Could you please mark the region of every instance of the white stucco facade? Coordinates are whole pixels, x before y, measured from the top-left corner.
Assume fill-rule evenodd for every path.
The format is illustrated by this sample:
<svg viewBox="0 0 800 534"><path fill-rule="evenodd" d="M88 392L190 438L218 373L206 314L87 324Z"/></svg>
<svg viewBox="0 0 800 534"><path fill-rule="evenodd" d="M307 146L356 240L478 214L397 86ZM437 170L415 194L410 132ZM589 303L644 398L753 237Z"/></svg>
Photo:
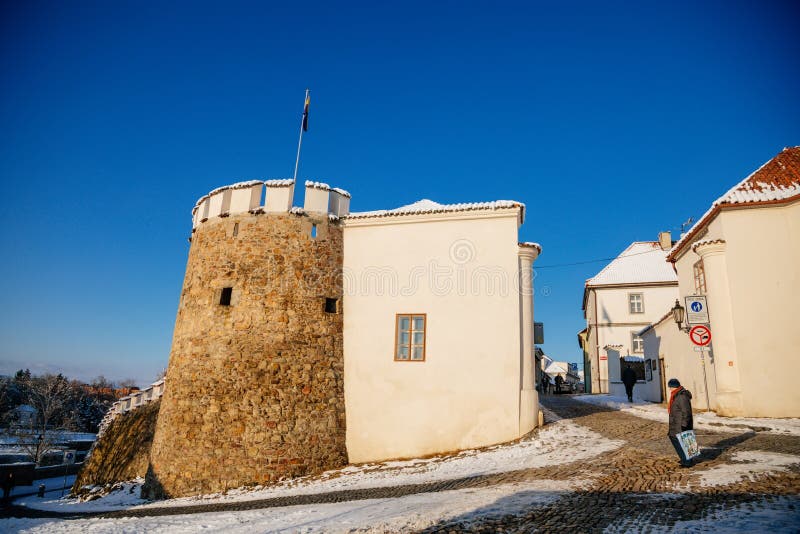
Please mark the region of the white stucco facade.
<svg viewBox="0 0 800 534"><path fill-rule="evenodd" d="M348 453L351 463L413 457L488 445L516 439L533 429L538 418L538 399L534 386L532 266L540 250L536 245L520 246L517 231L522 221L524 206L519 205L421 213L412 211L389 216L348 217L344 221L344 350ZM396 360L397 314L425 316L424 361Z"/></svg>
<svg viewBox="0 0 800 534"><path fill-rule="evenodd" d="M644 341L645 358L651 361L655 360L659 373L657 385L661 385L662 391L667 392L666 382L672 378L677 378L693 395L692 404L695 409L714 409L716 405L716 379L715 370L707 353L695 352L686 332L679 330L673 319L672 314L668 313L665 317L642 333L642 337ZM706 381L709 387L706 391ZM705 366L705 378L703 372Z"/></svg>
<svg viewBox="0 0 800 534"><path fill-rule="evenodd" d="M784 205L753 206L720 211L708 225L708 231L686 246L675 262L682 296L699 293L694 283L694 266L701 261L704 269L712 335L712 356L716 387L714 407L721 415L761 417L800 417L800 391L795 384L795 378L800 372L800 360L797 356L800 345L800 331L797 327L796 303L800 290L800 238L800 200Z"/></svg>
<svg viewBox="0 0 800 534"><path fill-rule="evenodd" d="M640 331L664 315L664 311L672 307L678 295L678 279L665 260L666 253L657 242L635 242L586 284L584 294L584 314L587 324L584 343L591 370L591 383L586 385L592 393L609 393L625 397L625 388L621 381L620 357L644 358L643 346L633 340ZM661 401L661 390L657 382L645 375L634 390L637 397L656 402ZM652 362L643 362L652 367Z"/></svg>
<svg viewBox="0 0 800 534"><path fill-rule="evenodd" d="M757 417L800 417L800 392L795 383L800 370L800 331L797 326L797 301L800 291L800 146L785 149L714 202L709 210L676 245L669 255L677 270L681 297L703 293L707 299L712 339L709 357L706 363L711 407L721 415ZM682 362L675 364L696 382L697 355L683 343L671 343ZM702 269L704 284L697 284L698 269Z"/></svg>

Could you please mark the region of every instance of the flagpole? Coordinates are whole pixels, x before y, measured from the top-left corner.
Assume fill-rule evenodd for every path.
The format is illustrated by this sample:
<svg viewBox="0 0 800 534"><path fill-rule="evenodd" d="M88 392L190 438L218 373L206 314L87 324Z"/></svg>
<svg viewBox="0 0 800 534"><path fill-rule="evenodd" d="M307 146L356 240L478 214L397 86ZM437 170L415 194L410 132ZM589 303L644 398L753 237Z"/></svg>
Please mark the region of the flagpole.
<svg viewBox="0 0 800 534"><path fill-rule="evenodd" d="M298 147L297 152L296 159L296 163L294 171L293 180L296 182L299 165L299 161L301 150L302 140L304 128L305 112L305 107L304 110L304 114L301 118ZM306 89L304 104L308 101L309 95L309 89Z"/></svg>

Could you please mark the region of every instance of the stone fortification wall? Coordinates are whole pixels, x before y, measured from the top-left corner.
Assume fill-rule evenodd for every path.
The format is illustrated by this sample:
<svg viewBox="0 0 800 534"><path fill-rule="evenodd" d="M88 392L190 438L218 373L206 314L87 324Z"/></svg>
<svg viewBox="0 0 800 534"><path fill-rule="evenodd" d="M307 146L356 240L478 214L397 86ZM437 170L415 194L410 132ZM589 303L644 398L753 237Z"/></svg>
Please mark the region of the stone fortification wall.
<svg viewBox="0 0 800 534"><path fill-rule="evenodd" d="M169 386L162 397L144 495L151 498L181 496L215 492L251 484L268 484L284 477L311 474L346 464L341 298L342 228L325 214L261 213L254 211L204 220L194 231L176 323L167 376ZM219 303L225 299L225 288L231 288L229 306Z"/></svg>
<svg viewBox="0 0 800 534"><path fill-rule="evenodd" d="M101 485L129 480L139 477L144 477L148 469L149 456L159 409L160 401L156 400L132 412L121 414L110 423L103 435L99 437L77 478L73 486L73 493L77 493L84 485Z"/></svg>

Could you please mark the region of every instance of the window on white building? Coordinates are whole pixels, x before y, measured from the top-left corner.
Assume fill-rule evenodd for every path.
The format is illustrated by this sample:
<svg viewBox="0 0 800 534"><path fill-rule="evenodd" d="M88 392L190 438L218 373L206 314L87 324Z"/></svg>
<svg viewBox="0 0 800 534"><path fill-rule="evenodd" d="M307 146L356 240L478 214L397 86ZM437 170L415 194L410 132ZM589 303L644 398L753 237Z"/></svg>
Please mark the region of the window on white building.
<svg viewBox="0 0 800 534"><path fill-rule="evenodd" d="M643 338L635 333L631 333L631 349L633 353L643 353L644 351Z"/></svg>
<svg viewBox="0 0 800 534"><path fill-rule="evenodd" d="M693 268L694 274L694 280L695 290L697 294L706 294L706 281L705 276L704 265L702 259L694 264Z"/></svg>
<svg viewBox="0 0 800 534"><path fill-rule="evenodd" d="M396 319L396 327L397 335L396 339L395 356L395 361L425 361L426 314L397 314Z"/></svg>
<svg viewBox="0 0 800 534"><path fill-rule="evenodd" d="M643 293L628 293L629 301L629 312L633 314L634 313L644 313L643 298Z"/></svg>

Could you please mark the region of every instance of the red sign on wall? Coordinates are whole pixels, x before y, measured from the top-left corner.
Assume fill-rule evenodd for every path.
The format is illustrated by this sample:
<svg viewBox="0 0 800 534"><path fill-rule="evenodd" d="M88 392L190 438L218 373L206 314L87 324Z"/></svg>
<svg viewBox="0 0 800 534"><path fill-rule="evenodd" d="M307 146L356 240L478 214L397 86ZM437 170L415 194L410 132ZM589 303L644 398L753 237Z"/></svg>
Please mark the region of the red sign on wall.
<svg viewBox="0 0 800 534"><path fill-rule="evenodd" d="M711 332L709 328L703 325L697 325L692 328L689 333L690 340L697 346L707 346L711 341Z"/></svg>

